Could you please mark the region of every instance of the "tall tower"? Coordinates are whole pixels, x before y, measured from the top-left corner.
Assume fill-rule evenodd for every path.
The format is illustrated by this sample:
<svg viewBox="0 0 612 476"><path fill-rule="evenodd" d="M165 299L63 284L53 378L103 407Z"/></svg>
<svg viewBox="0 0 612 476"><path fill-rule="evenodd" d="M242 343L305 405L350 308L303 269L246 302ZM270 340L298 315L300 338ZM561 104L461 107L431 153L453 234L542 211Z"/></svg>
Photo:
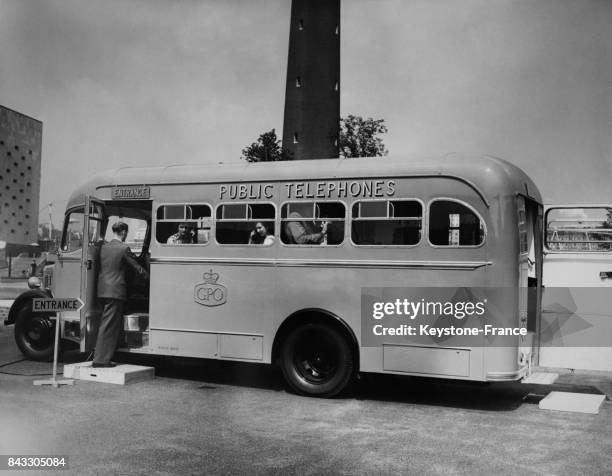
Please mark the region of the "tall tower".
<svg viewBox="0 0 612 476"><path fill-rule="evenodd" d="M292 0L283 131L283 146L292 153L294 160L337 157L340 114L340 0Z"/></svg>

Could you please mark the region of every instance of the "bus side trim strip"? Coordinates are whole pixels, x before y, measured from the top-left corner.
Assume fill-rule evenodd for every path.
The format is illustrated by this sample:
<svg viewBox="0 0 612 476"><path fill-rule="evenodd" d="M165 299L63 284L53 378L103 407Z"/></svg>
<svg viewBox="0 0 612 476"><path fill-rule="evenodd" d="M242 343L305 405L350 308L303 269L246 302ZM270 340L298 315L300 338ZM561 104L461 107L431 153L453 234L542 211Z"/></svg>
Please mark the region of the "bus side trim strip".
<svg viewBox="0 0 612 476"><path fill-rule="evenodd" d="M212 334L217 335L217 334L237 336L256 337L260 337L264 338L265 334L255 333L234 332L216 331L200 330L192 329L170 328L152 327L148 330L152 331L173 332L195 333L206 334Z"/></svg>
<svg viewBox="0 0 612 476"><path fill-rule="evenodd" d="M492 265L492 261L443 261L415 260L411 261L371 260L312 260L290 259L260 259L238 258L208 258L174 257L172 258L151 258L150 263L155 264L176 264L180 265L193 264L211 264L237 266L259 266L282 267L333 267L356 268L418 268L441 269L475 269Z"/></svg>

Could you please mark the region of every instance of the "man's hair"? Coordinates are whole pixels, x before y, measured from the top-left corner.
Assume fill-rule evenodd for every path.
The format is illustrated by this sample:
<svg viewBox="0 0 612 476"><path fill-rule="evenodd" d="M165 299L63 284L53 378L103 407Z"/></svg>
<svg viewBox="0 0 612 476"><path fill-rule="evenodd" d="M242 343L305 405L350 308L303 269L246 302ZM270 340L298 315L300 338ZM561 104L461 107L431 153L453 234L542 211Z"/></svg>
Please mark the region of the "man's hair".
<svg viewBox="0 0 612 476"><path fill-rule="evenodd" d="M112 231L116 234L117 234L128 231L128 225L125 223L120 221L115 223L112 226Z"/></svg>

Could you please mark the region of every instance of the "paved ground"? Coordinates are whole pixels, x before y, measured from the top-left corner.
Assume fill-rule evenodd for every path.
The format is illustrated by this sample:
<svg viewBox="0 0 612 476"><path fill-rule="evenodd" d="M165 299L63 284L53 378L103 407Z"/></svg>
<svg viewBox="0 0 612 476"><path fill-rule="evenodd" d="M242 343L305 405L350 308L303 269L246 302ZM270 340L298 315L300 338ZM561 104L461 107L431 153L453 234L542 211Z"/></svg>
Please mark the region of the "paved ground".
<svg viewBox="0 0 612 476"><path fill-rule="evenodd" d="M125 386L79 381L71 388L34 387L32 381L51 371L51 363L24 362L12 339L12 327L0 327L0 454L69 454L70 469L57 474L139 474L154 475L177 474L483 474L609 475L612 464L612 405L607 400L598 416L538 410L536 402L551 389L517 384L479 385L381 376L359 382L341 398L326 400L299 397L286 392L278 374L267 366L199 361L157 359L149 362L159 367L156 380ZM557 389L612 394L612 374L566 374Z"/></svg>

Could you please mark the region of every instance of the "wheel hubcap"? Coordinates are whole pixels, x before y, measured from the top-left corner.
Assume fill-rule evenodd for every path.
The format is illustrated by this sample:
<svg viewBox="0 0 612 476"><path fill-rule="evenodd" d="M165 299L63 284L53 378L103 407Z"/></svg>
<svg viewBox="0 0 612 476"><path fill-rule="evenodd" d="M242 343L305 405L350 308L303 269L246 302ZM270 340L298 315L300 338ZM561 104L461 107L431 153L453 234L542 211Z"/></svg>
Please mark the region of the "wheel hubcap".
<svg viewBox="0 0 612 476"><path fill-rule="evenodd" d="M27 344L33 349L38 350L43 350L52 344L54 324L47 318L41 317L36 317L31 319L30 319L25 330L25 339Z"/></svg>
<svg viewBox="0 0 612 476"><path fill-rule="evenodd" d="M325 334L317 332L305 332L301 338L297 349L295 363L298 371L307 381L320 384L330 380L337 372L339 358L336 350Z"/></svg>

